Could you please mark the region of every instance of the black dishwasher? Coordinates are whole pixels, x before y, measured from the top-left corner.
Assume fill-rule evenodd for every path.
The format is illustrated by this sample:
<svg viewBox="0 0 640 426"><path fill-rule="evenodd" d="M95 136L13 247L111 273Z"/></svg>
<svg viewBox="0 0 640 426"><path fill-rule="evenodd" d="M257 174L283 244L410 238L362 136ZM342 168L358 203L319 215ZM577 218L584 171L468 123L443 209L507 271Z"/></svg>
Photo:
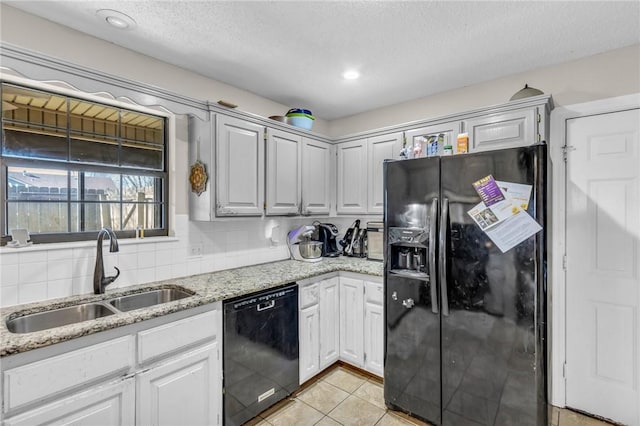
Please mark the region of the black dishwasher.
<svg viewBox="0 0 640 426"><path fill-rule="evenodd" d="M297 389L299 384L298 311L298 289L296 283L224 302L224 338L223 342L224 394L224 414L226 426L240 425L287 396Z"/></svg>

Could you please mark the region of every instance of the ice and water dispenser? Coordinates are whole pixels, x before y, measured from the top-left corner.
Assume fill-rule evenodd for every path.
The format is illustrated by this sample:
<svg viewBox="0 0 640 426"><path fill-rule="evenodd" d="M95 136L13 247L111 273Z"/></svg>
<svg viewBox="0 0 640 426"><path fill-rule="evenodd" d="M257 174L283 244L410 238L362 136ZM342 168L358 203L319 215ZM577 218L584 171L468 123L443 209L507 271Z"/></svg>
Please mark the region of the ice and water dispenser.
<svg viewBox="0 0 640 426"><path fill-rule="evenodd" d="M427 229L419 228L411 228L389 227L389 261L391 265L391 273L402 275L408 275L415 278L428 278L427 253L428 253L429 235Z"/></svg>

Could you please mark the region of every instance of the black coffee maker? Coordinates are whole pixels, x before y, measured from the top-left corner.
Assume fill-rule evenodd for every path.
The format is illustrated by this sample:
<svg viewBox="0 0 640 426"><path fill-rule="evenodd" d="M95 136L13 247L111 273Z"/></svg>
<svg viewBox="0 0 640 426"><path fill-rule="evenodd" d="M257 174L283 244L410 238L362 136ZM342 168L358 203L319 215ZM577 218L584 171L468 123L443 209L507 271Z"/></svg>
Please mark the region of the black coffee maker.
<svg viewBox="0 0 640 426"><path fill-rule="evenodd" d="M322 250L322 257L336 257L340 255L340 251L338 247L336 238L338 234L338 228L334 224L326 223L314 222L315 227L316 225L317 238L313 238L323 243Z"/></svg>

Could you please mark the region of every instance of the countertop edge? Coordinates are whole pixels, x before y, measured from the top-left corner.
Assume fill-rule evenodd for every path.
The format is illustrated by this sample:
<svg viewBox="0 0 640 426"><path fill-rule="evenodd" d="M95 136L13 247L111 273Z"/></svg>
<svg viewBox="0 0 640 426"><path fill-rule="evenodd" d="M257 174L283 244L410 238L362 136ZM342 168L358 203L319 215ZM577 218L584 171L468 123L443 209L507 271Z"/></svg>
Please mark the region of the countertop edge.
<svg viewBox="0 0 640 426"><path fill-rule="evenodd" d="M325 258L320 262L311 263L288 260L267 263L191 276L170 279L113 290L101 295L79 295L0 309L0 358L18 354L85 336L109 330L196 307L241 296L286 284L337 272L348 272L383 277L382 262L356 258L338 258ZM144 309L120 313L97 319L36 332L16 334L8 332L6 321L16 314L22 315L56 309L89 302L101 302L127 294L142 292L152 289L172 287L182 287L194 292L194 296Z"/></svg>

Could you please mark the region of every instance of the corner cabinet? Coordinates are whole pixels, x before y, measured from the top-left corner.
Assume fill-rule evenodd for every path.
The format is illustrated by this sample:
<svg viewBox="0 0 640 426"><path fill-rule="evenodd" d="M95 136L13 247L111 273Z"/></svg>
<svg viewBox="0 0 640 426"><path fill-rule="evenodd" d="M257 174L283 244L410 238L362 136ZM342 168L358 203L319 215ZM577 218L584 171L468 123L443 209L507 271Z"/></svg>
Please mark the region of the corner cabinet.
<svg viewBox="0 0 640 426"><path fill-rule="evenodd" d="M302 138L294 134L269 128L267 132L266 165L266 215L300 215L300 203L302 195L301 163L302 155Z"/></svg>
<svg viewBox="0 0 640 426"><path fill-rule="evenodd" d="M300 369L299 374L301 384L334 363L339 359L339 306L338 277L318 281L299 284L300 288L299 295L299 365Z"/></svg>
<svg viewBox="0 0 640 426"><path fill-rule="evenodd" d="M337 198L337 214L382 214L384 205L383 163L385 159L395 159L399 158L403 137L401 132L337 144L337 165L338 169Z"/></svg>
<svg viewBox="0 0 640 426"><path fill-rule="evenodd" d="M250 122L227 116L217 115L215 119L216 125L216 167L215 171L216 179L216 203L215 208L216 216L262 216L264 208L264 165L265 161L264 142L265 127Z"/></svg>

